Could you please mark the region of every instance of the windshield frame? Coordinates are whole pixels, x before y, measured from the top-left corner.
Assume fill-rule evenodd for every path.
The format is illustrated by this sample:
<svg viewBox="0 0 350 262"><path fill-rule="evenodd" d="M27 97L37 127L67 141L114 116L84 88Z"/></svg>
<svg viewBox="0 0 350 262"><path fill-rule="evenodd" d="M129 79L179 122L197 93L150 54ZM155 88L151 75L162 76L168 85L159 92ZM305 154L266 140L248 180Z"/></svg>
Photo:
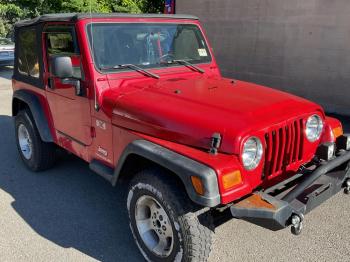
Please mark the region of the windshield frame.
<svg viewBox="0 0 350 262"><path fill-rule="evenodd" d="M198 23L190 22L178 21L174 22L164 21L137 21L133 22L115 21L93 21L85 24L85 37L86 37L89 49L89 54L93 63L95 70L101 74L105 75L108 74L118 74L128 72L133 72L134 70L128 68L115 70L114 69L106 70L101 70L96 64L92 46L92 42L89 36L90 35L89 30L89 26L96 24L153 24L176 25L193 25L197 27L200 32L203 39L208 50L209 60L205 62L193 63L195 65L210 65L214 61L212 52L211 48L203 31L201 27ZM142 69L151 70L161 70L177 68L183 68L187 66L176 63L160 66L148 67Z"/></svg>

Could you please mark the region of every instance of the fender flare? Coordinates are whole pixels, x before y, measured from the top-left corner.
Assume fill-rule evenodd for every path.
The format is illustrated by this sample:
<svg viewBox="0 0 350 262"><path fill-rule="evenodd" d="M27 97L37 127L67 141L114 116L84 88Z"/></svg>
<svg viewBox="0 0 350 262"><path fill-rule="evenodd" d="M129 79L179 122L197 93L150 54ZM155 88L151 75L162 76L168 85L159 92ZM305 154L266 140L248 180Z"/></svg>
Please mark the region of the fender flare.
<svg viewBox="0 0 350 262"><path fill-rule="evenodd" d="M133 154L141 156L171 171L181 179L186 189L189 198L194 202L202 206L211 207L219 205L221 201L216 172L211 168L203 164L156 144L146 140L135 140L128 145L123 152L116 166L112 180L112 185L116 184L123 166L128 156ZM191 176L196 176L200 178L205 189L204 195L197 194L192 185Z"/></svg>
<svg viewBox="0 0 350 262"><path fill-rule="evenodd" d="M41 139L45 142L54 142L54 140L49 126L48 121L43 109L42 105L39 100L38 96L31 92L24 90L18 90L13 93L12 106L13 109L13 100L16 99L20 100L26 104L27 104L30 110L37 128L39 132ZM15 113L14 110L13 110L12 114L14 117Z"/></svg>

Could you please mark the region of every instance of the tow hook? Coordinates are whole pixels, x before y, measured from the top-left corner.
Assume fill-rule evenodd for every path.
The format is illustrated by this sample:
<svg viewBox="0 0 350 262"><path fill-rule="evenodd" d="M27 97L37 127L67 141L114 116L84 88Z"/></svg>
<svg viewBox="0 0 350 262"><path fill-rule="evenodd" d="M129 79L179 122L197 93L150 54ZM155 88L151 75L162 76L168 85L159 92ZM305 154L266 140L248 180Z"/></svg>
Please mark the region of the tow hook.
<svg viewBox="0 0 350 262"><path fill-rule="evenodd" d="M345 183L345 187L344 192L346 194L350 194L350 179L347 179Z"/></svg>
<svg viewBox="0 0 350 262"><path fill-rule="evenodd" d="M303 225L304 215L301 213L297 214L293 214L291 217L291 233L294 235L300 235L303 228Z"/></svg>

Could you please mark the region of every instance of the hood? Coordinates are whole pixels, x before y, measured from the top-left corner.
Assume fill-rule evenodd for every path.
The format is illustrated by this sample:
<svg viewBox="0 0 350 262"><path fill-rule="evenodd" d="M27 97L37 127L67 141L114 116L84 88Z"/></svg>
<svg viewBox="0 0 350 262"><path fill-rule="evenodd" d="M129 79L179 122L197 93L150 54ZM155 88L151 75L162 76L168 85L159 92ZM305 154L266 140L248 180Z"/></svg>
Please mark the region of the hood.
<svg viewBox="0 0 350 262"><path fill-rule="evenodd" d="M172 78L161 80L151 79L141 83L126 80L117 88L112 88L103 95L103 106L112 116L113 124L162 139L208 150L213 133L220 133L222 137L220 152L232 154L239 153L240 142L245 137L255 132L298 116L323 110L317 105L304 99L266 87L240 81L233 81L225 78L213 79L201 76L189 79L181 78ZM111 87L116 84L112 79L110 83Z"/></svg>

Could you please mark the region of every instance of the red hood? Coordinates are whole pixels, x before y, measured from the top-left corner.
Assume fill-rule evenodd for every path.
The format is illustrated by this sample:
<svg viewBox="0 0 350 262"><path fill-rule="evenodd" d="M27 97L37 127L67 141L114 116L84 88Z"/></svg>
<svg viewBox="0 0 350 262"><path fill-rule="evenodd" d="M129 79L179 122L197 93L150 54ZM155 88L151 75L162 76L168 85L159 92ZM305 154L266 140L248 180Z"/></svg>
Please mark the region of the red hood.
<svg viewBox="0 0 350 262"><path fill-rule="evenodd" d="M176 78L156 80L151 79L146 83L135 82L135 80L124 80L120 87L111 89L103 94L102 106L106 113L112 114L112 120L114 125L120 126L155 137L180 143L195 147L209 149L210 139L213 133L217 132L221 134L223 138L220 152L239 154L239 146L242 138L255 132L297 116L322 110L318 105L301 98L276 90L240 81L232 82L228 79L210 79L204 76L198 76L190 79ZM112 87L116 84L116 80L109 80Z"/></svg>

